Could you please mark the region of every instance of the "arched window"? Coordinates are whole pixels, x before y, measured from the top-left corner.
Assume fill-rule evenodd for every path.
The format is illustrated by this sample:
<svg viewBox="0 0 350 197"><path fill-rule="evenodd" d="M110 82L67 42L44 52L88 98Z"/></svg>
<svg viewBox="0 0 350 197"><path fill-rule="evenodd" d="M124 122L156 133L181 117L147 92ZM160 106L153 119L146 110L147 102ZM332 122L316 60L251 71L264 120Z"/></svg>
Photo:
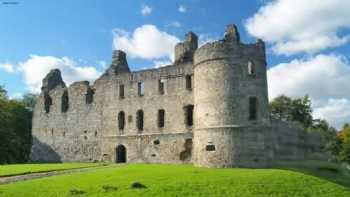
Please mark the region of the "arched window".
<svg viewBox="0 0 350 197"><path fill-rule="evenodd" d="M159 111L158 109L158 126L159 128L163 128L165 125L165 111L164 109L160 109Z"/></svg>
<svg viewBox="0 0 350 197"><path fill-rule="evenodd" d="M253 62L252 61L248 61L247 68L248 66L248 75L253 76L255 76L256 72L255 66Z"/></svg>
<svg viewBox="0 0 350 197"><path fill-rule="evenodd" d="M136 120L137 125L136 125L139 132L141 132L143 130L144 126L144 114L142 110L138 110L136 116L137 117Z"/></svg>
<svg viewBox="0 0 350 197"><path fill-rule="evenodd" d="M125 127L125 115L124 111L120 111L118 115L118 126L119 130L123 130Z"/></svg>
<svg viewBox="0 0 350 197"><path fill-rule="evenodd" d="M184 107L185 113L185 122L186 126L193 126L193 112L194 106L192 105L188 105Z"/></svg>
<svg viewBox="0 0 350 197"><path fill-rule="evenodd" d="M68 92L69 91L65 90L62 96L61 101L61 111L64 113L68 111L69 105L69 101Z"/></svg>

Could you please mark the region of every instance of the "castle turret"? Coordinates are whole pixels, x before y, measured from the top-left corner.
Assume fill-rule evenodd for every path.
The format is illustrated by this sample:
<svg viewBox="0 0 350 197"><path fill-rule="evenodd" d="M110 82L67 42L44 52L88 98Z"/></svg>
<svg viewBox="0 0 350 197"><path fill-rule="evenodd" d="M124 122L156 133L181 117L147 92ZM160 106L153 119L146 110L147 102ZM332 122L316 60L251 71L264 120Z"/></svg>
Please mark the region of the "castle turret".
<svg viewBox="0 0 350 197"><path fill-rule="evenodd" d="M192 62L193 60L193 56L195 51L198 47L198 37L192 32L188 32L185 37L185 38L184 42L182 42L178 43L175 47L175 64L187 62Z"/></svg>
<svg viewBox="0 0 350 197"><path fill-rule="evenodd" d="M106 72L110 74L118 74L126 72L130 72L129 66L128 65L126 57L126 53L120 50L114 50L112 56L112 63L110 67L108 68Z"/></svg>
<svg viewBox="0 0 350 197"><path fill-rule="evenodd" d="M267 164L267 140L265 140L270 122L269 122L265 53L264 47L261 43L251 44L244 44L240 43L239 34L235 25L229 25L226 29L225 35L223 40L208 43L196 50L194 57L194 99L195 119L193 160L195 165L211 167L252 166L262 166Z"/></svg>

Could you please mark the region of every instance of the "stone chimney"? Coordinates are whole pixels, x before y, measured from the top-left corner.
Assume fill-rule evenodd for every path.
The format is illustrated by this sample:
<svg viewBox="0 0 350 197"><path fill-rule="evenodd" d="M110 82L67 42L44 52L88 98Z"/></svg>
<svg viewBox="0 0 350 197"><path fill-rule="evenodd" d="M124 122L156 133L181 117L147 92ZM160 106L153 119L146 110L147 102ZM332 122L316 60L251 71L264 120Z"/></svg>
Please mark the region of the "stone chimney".
<svg viewBox="0 0 350 197"><path fill-rule="evenodd" d="M112 54L112 63L110 67L108 68L107 72L110 74L119 74L125 72L130 72L130 70L127 61L126 57L126 53L120 50L114 50Z"/></svg>
<svg viewBox="0 0 350 197"><path fill-rule="evenodd" d="M61 73L59 69L52 69L46 76L43 80L42 83L42 88L41 88L43 92L48 92L57 87L57 86L66 87L66 86L63 80L62 81Z"/></svg>
<svg viewBox="0 0 350 197"><path fill-rule="evenodd" d="M230 24L226 26L225 33L224 38L225 36L225 41L233 42L238 43L240 42L240 36L236 25L232 24Z"/></svg>

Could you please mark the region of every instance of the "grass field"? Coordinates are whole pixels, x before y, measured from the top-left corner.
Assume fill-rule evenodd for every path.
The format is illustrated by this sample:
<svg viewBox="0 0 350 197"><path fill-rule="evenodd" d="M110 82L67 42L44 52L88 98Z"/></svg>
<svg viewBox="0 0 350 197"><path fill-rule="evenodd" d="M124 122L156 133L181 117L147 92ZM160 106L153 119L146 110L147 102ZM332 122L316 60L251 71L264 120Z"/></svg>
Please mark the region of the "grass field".
<svg viewBox="0 0 350 197"><path fill-rule="evenodd" d="M102 164L90 163L53 163L51 164L24 164L4 165L0 165L0 177L5 176L11 175L26 174L34 172L43 172L55 170L73 169L75 168L90 167L100 165Z"/></svg>
<svg viewBox="0 0 350 197"><path fill-rule="evenodd" d="M286 161L284 162L280 161L275 163L275 168L290 170L299 172L310 175L319 177L323 179L328 180L347 187L350 188L350 170L345 168L344 166L341 166L337 164L333 163L318 161L302 161L304 162L296 161Z"/></svg>
<svg viewBox="0 0 350 197"><path fill-rule="evenodd" d="M0 197L46 197L91 196L95 197L110 196L196 196L238 196L236 197L264 196L268 197L272 196L285 197L297 196L310 197L314 196L321 197L346 197L350 196L350 192L349 188L333 182L313 176L293 171L276 169L244 169L240 168L224 169L217 169L197 168L190 165L172 165L150 164L128 164L130 165L114 166L90 172L68 174L33 180L20 182L4 185L0 185ZM130 183L135 181L142 183L147 188L136 189L130 188Z"/></svg>

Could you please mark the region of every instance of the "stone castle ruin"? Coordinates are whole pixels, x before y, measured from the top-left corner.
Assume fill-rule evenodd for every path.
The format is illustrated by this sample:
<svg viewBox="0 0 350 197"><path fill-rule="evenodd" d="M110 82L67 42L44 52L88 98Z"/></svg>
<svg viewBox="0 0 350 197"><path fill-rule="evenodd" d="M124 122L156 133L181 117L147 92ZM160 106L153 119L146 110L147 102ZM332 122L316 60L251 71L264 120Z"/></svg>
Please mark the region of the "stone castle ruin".
<svg viewBox="0 0 350 197"><path fill-rule="evenodd" d="M306 134L301 127L293 123L270 119L267 83L265 45L261 39L252 44L241 43L239 34L235 25L228 25L223 39L206 44L198 48L198 37L192 32L187 33L184 41L175 45L175 62L171 65L159 68L136 71L130 71L125 53L119 50L113 51L112 62L109 68L91 85L86 81L76 82L67 87L62 79L59 70L52 70L43 80L42 91L34 111L32 134L33 142L31 157L33 161L51 162L58 161L111 161L119 163L127 162L174 163L192 163L198 166L215 167L231 167L235 166L254 167L268 166L273 160L293 160L309 158L318 158L321 154L321 145L319 137Z"/></svg>

